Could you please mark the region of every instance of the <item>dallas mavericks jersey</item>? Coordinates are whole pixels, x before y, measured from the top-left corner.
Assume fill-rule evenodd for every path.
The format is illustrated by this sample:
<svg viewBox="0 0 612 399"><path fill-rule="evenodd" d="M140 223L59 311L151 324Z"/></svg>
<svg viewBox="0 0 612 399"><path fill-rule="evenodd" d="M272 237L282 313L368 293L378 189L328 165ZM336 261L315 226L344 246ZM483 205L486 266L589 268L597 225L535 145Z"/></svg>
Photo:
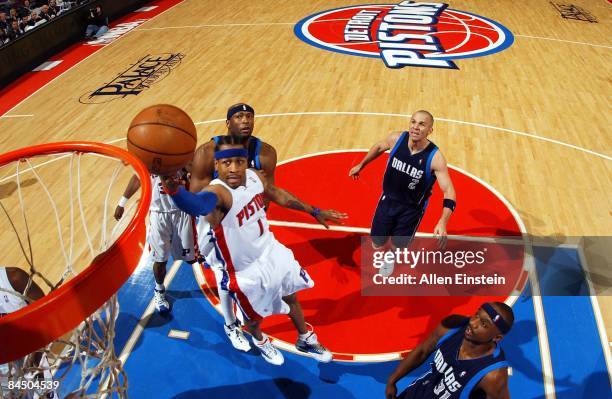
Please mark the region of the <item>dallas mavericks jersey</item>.
<svg viewBox="0 0 612 399"><path fill-rule="evenodd" d="M160 177L156 175L151 175L152 194L150 206L150 211L159 212L176 212L181 210L173 203L170 195L166 194L163 188ZM176 172L176 176L181 179L186 180L184 169L180 171Z"/></svg>
<svg viewBox="0 0 612 399"><path fill-rule="evenodd" d="M219 179L213 180L209 185L222 185L230 191L233 200L231 209L227 212L220 224L214 230L214 234L226 263L231 261L236 271L246 268L261 257L274 241L274 237L269 228L264 207L263 184L260 179L254 171L246 169L246 184L233 189Z"/></svg>
<svg viewBox="0 0 612 399"><path fill-rule="evenodd" d="M435 174L431 172L431 162L438 148L432 141L426 148L417 154L412 155L408 147L408 143L409 137L408 132L404 131L391 151L385 172L383 182L383 194L392 199L409 205L425 207L427 198L431 195L431 191L436 179Z"/></svg>
<svg viewBox="0 0 612 399"><path fill-rule="evenodd" d="M426 399L472 399L479 398L478 394L484 392L473 392L474 388L486 374L494 370L508 366L503 350L498 346L492 354L474 359L459 360L458 355L464 336L465 328L469 321L467 317L465 322L460 327L451 330L441 338L436 349L430 371L415 381L408 389L407 395L403 397Z"/></svg>
<svg viewBox="0 0 612 399"><path fill-rule="evenodd" d="M262 146L262 141L254 136L250 136L247 147L248 153L248 167L256 169L261 171L262 168L260 160L260 154ZM211 139L217 144L222 136L216 136ZM215 170L212 178L217 178L219 173Z"/></svg>

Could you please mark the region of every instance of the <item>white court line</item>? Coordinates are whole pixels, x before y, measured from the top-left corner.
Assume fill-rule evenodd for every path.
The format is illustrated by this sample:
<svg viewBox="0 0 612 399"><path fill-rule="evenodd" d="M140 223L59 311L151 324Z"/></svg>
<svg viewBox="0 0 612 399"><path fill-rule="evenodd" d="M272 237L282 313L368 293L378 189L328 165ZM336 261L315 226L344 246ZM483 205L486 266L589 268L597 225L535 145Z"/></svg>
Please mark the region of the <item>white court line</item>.
<svg viewBox="0 0 612 399"><path fill-rule="evenodd" d="M230 27L253 26L277 26L296 25L296 22L263 22L261 23L237 23L215 24L186 25L182 26L173 26L137 29L141 31L158 30L172 29L195 28L220 27ZM313 21L313 23L329 22L336 21L348 21L349 19L341 18L343 19L335 19L325 20Z"/></svg>
<svg viewBox="0 0 612 399"><path fill-rule="evenodd" d="M447 122L474 126L518 135L544 141L563 146L587 153L611 161L612 157L604 154L600 153L578 146L535 134L518 131L485 124L458 120L443 118L436 118L437 121L442 121ZM255 118L260 118L282 116L319 115L365 115L380 116L403 117L407 118L411 115L391 113L367 112L337 111L313 111L311 112L299 112L277 113L256 115ZM197 125L218 122L225 122L225 119L218 119L199 122L194 123Z"/></svg>
<svg viewBox="0 0 612 399"><path fill-rule="evenodd" d="M590 276L590 271L588 267L586 257L581 245L578 250L579 259L586 274L585 279L588 285L590 294L590 298L601 343L608 372L610 382L612 383L612 357L606 330L596 292L592 284Z"/></svg>
<svg viewBox="0 0 612 399"><path fill-rule="evenodd" d="M299 228L317 230L321 230L347 232L365 234L369 234L371 229L362 227L338 225L330 225L328 230L324 225L316 223L309 223L274 220L268 220L269 225L273 226ZM521 246L525 245L524 237L518 236L512 238L484 236L456 235L450 234L446 237L450 240L490 243ZM547 242L533 245L537 247L566 248L575 249L579 248L578 244L564 243L545 243ZM417 232L415 236L421 238L434 238L438 237L431 233ZM452 168L452 165L448 165Z"/></svg>
<svg viewBox="0 0 612 399"><path fill-rule="evenodd" d="M31 114L24 114L22 115L0 115L0 118L19 118L32 117L35 115Z"/></svg>
<svg viewBox="0 0 612 399"><path fill-rule="evenodd" d="M540 349L540 354L542 365L542 371L545 395L546 399L552 399L556 398L554 381L554 377L551 359L549 342L543 307L541 294L537 277L537 273L535 269L535 264L530 268L529 279L531 283L532 294L532 298L538 334L538 341ZM533 257L530 252L527 255L533 263Z"/></svg>
<svg viewBox="0 0 612 399"><path fill-rule="evenodd" d="M218 24L206 24L196 25L174 26L160 27L148 28L144 28L136 29L139 31L162 30L169 29L198 28L211 27L229 27L252 26L262 26L289 25L293 25L296 23L288 22L280 22L276 23L240 23Z"/></svg>
<svg viewBox="0 0 612 399"><path fill-rule="evenodd" d="M79 61L39 88L31 94L22 100L4 113L0 118L8 113L20 105L25 102L31 97L59 78L67 74L71 70L80 64L94 55L99 53L113 44L118 42L125 37L131 33L138 30L138 27L126 33L119 38L108 44L104 46L100 49ZM151 18L139 26L143 26L170 10L182 4L182 2L174 5L170 7L166 10Z"/></svg>
<svg viewBox="0 0 612 399"><path fill-rule="evenodd" d="M155 307L154 298L152 298L149 304L141 316L139 321L125 345L118 359L125 365L126 362L133 349L149 320L155 311ZM181 260L174 261L165 278L164 284L168 288L176 275L183 261Z"/></svg>
<svg viewBox="0 0 612 399"><path fill-rule="evenodd" d="M514 34L515 37L529 38L536 39L554 41L568 43L573 44L586 45L596 47L607 48L611 50L612 46L606 45L596 44L584 42L572 41L560 39L550 38L546 37L532 36L528 35Z"/></svg>
<svg viewBox="0 0 612 399"><path fill-rule="evenodd" d="M357 233L370 234L370 229L368 228L352 226L334 225L330 225L328 230L325 226L320 224L272 220L268 220L269 225L273 226L301 228L307 229L336 231ZM463 241L469 241L493 243L507 243L511 245L524 245L522 237L518 237L515 239L506 239L494 237L469 236L463 235L448 235L448 239L453 239ZM435 237L433 233L429 233L418 232L414 235L421 238L433 238Z"/></svg>
<svg viewBox="0 0 612 399"><path fill-rule="evenodd" d="M152 298L139 320L128 340L124 346L122 351L118 358L122 365L124 366L129 356L133 350L139 338L142 334L151 316L153 315L155 307L154 298ZM169 287L183 261L176 260L173 263L164 280L164 286ZM142 254L141 261L136 270L148 266L148 252L146 247ZM109 377L99 386L106 387L109 382ZM103 394L100 399L106 399L109 394ZM133 275L137 272L135 271Z"/></svg>
<svg viewBox="0 0 612 399"><path fill-rule="evenodd" d="M277 26L296 25L296 22L269 22L265 23L238 23L216 24L187 25L181 26L173 26L149 28L142 28L136 29L133 31L167 30L165 29L190 29L197 28L220 27L230 27L253 26ZM533 36L527 35L513 34L514 37L518 37L542 40L554 41L573 44L586 45L595 47L612 48L612 46L582 42L545 37ZM321 20L313 21L310 23L317 23L350 20L348 19L331 19L329 20ZM460 23L444 22L447 24L461 25L466 23ZM495 30L490 28L486 28L484 29ZM468 28L467 32L471 32ZM471 26L468 23L467 26Z"/></svg>
<svg viewBox="0 0 612 399"><path fill-rule="evenodd" d="M546 399L555 399L556 397L553 371L548 336L538 278L533 255L533 249L530 242L525 242L526 248L525 259L527 266L523 268L529 271L529 280L531 284L533 308L538 336L538 342L542 367L542 374L545 396ZM523 234L527 234L527 230L523 220L519 217L517 213L515 219L519 225L519 229ZM512 206L507 204L512 213L517 211Z"/></svg>

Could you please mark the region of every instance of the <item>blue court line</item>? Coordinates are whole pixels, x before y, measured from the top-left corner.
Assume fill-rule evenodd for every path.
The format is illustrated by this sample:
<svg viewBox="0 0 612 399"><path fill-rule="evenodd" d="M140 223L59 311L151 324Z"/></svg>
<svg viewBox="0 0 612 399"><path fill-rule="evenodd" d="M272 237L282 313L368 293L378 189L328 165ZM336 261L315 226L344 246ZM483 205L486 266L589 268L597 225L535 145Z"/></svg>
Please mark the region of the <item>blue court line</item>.
<svg viewBox="0 0 612 399"><path fill-rule="evenodd" d="M551 358L555 379L556 399L594 398L603 399L612 397L612 389L606 364L604 350L602 346L587 283L580 262L577 250L566 248L534 248L536 267L542 289L542 300L549 339Z"/></svg>

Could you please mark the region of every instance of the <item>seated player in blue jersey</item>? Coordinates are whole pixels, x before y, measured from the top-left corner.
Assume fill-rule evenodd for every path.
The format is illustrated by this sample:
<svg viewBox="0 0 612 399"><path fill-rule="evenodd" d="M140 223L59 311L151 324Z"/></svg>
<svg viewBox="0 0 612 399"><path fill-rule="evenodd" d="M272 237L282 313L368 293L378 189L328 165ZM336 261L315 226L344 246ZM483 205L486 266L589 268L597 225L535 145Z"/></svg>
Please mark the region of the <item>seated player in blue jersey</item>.
<svg viewBox="0 0 612 399"><path fill-rule="evenodd" d="M388 379L385 394L385 399L509 399L508 380L508 364L499 343L510 330L515 319L511 307L501 302L483 304L472 317L453 315L446 317L429 337L406 356ZM431 369L408 386L401 394L397 395L397 382L424 362L433 353Z"/></svg>
<svg viewBox="0 0 612 399"><path fill-rule="evenodd" d="M215 147L223 136L233 136L242 138L247 141L246 145L248 153L247 163L249 168L253 168L262 171L269 182L274 183L274 173L277 161L277 156L275 148L269 144L252 135L255 123L255 112L252 106L245 103L236 103L227 108L226 121L227 134L212 137L211 140L199 146L194 155L191 168L190 191L196 193L200 192L216 177L214 153ZM251 347L248 340L244 337L240 324L234 313L234 302L226 290L218 289L221 313L224 319L224 330L233 347L242 351L248 351ZM200 254L206 259L211 255L210 250L209 238L211 237L209 225L204 218L200 218L197 228L197 242ZM220 283L223 278L222 271L213 267L217 281L217 286L221 287ZM215 263L208 260L208 264Z"/></svg>
<svg viewBox="0 0 612 399"><path fill-rule="evenodd" d="M348 175L357 180L363 168L387 150L391 150L383 179L383 191L377 206L372 223L370 236L375 249L385 249L404 248L412 241L426 209L433 186L437 180L444 197L442 214L432 233L438 237L441 248L445 246L447 234L446 227L449 219L455 208L456 194L448 172L446 160L435 144L427 138L433 131L434 118L428 111L420 110L411 115L409 131L395 131L374 145L360 163L351 168ZM379 275L388 276L392 274L395 262L387 262L379 270ZM387 245L391 237L391 248Z"/></svg>

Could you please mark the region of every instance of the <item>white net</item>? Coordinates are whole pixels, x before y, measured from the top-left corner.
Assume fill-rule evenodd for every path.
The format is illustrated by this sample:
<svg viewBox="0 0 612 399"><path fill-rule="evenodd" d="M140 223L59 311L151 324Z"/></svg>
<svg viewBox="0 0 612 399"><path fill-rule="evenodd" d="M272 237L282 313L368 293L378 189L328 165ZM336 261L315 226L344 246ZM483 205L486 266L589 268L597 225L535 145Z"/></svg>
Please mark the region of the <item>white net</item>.
<svg viewBox="0 0 612 399"><path fill-rule="evenodd" d="M5 296L5 303L0 302L0 315L9 313L29 304L39 288L45 295L67 282L91 264L95 257L107 250L121 234L132 218L139 198L139 192L129 202L119 223L113 217L117 202L134 171L121 160L96 153L67 152L59 154L38 156L13 162L0 168L0 249L4 255L0 265L0 274L8 276L0 281L0 297ZM127 377L114 349L115 325L119 312L118 295L113 295L105 304L82 322L76 329L23 358L0 366L0 394L2 398L111 397L127 397ZM22 281L10 281L16 275L6 271L21 269Z"/></svg>

